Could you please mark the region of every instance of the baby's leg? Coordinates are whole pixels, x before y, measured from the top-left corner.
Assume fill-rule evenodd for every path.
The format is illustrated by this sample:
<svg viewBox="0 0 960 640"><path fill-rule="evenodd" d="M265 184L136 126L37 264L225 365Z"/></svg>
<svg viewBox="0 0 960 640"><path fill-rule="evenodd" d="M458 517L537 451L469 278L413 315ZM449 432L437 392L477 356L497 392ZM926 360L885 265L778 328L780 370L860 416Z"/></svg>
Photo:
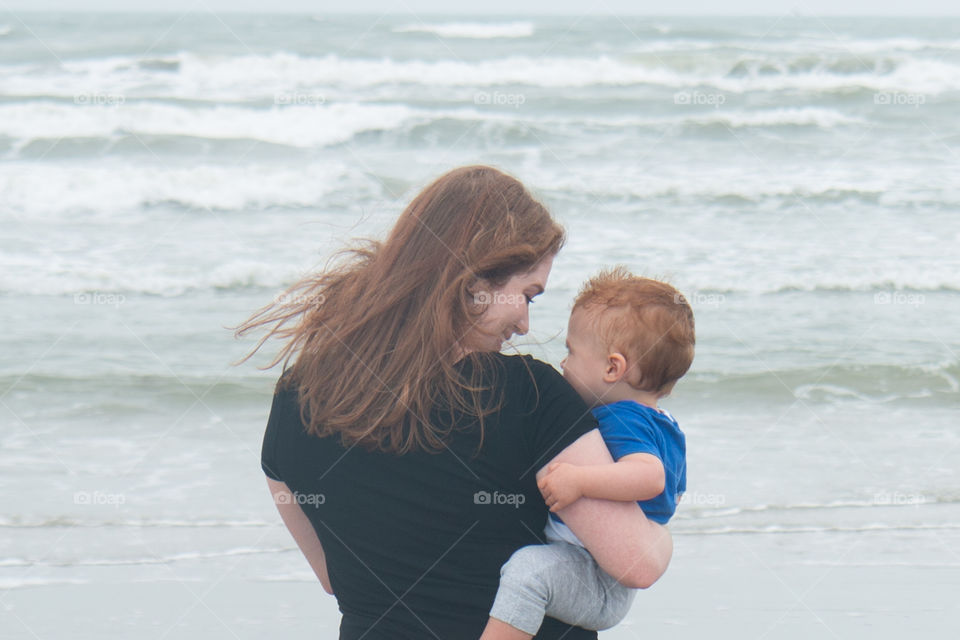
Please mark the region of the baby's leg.
<svg viewBox="0 0 960 640"><path fill-rule="evenodd" d="M531 640L534 636L529 634L491 616L479 640Z"/></svg>
<svg viewBox="0 0 960 640"><path fill-rule="evenodd" d="M598 567L586 550L577 546L559 542L546 545L532 545L517 550L501 570L500 586L490 614L491 618L481 640L518 640L531 638L538 630L545 615L588 629L602 629L612 626L621 620L628 610L633 596L633 591L620 585Z"/></svg>
<svg viewBox="0 0 960 640"><path fill-rule="evenodd" d="M546 615L571 625L592 630L603 630L615 626L627 615L637 592L620 584L600 567L585 548L561 542L550 544L554 547L561 546L563 552L576 557L563 565L566 574L565 579L555 581L546 608Z"/></svg>

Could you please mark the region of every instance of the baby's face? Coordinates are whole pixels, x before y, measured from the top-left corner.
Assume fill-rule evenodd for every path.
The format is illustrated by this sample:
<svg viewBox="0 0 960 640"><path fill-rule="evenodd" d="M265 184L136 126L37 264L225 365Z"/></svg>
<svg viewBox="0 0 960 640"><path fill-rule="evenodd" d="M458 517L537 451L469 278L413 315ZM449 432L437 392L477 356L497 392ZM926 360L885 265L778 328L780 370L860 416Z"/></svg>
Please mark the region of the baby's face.
<svg viewBox="0 0 960 640"><path fill-rule="evenodd" d="M607 351L601 343L596 331L591 313L582 309L577 309L570 315L566 345L568 354L561 363L564 377L576 390L591 408L606 403L604 397L609 389L609 385L603 379L607 366Z"/></svg>

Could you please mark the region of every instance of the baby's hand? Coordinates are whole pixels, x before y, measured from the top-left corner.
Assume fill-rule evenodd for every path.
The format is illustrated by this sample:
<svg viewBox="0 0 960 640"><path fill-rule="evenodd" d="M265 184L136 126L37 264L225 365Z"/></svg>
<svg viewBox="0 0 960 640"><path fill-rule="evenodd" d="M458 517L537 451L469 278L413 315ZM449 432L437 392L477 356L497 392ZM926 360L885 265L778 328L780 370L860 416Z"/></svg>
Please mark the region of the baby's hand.
<svg viewBox="0 0 960 640"><path fill-rule="evenodd" d="M582 496L578 466L567 463L553 463L548 466L547 473L542 479L538 481L538 486L551 512L556 512L574 502Z"/></svg>

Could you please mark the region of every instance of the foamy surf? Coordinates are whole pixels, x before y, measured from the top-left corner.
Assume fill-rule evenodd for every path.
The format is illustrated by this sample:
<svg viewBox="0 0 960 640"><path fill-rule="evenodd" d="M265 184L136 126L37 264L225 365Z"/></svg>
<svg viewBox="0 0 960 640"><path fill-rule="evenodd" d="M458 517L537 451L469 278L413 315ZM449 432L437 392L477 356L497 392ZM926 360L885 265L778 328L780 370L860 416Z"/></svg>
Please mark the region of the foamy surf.
<svg viewBox="0 0 960 640"><path fill-rule="evenodd" d="M276 105L261 110L234 106L188 107L160 103L140 102L125 104L122 109L111 105L88 105L80 106L49 102L0 105L0 134L20 140L19 145L34 140L73 138L99 138L112 143L125 136L178 136L214 140L249 140L301 148L328 146L344 142L363 132L395 129L415 116L417 112L404 105L376 105L349 103L314 105Z"/></svg>
<svg viewBox="0 0 960 640"><path fill-rule="evenodd" d="M421 33L434 34L441 37L448 38L486 39L503 38L524 38L532 36L535 30L533 22L487 23L452 22L435 24L417 23L400 26L393 29L393 33Z"/></svg>
<svg viewBox="0 0 960 640"><path fill-rule="evenodd" d="M813 64L781 59L778 54L712 56L709 51L693 51L673 67L654 52L641 58L603 54L593 57L560 54L541 58L517 54L478 60L449 59L441 60L348 57L334 53L317 57L281 52L268 55L210 56L181 52L158 68L144 68L150 58L128 57L66 61L59 70L38 67L26 76L20 67L0 67L9 95L122 95L134 97L162 94L182 99L242 101L287 92L322 95L334 89L347 90L367 89L379 86L456 87L490 87L501 85L553 88L648 86L673 90L707 88L733 93L798 91L811 96L854 91L900 91L935 96L960 88L960 63L905 54L896 59L877 58L869 64L852 54L845 63Z"/></svg>

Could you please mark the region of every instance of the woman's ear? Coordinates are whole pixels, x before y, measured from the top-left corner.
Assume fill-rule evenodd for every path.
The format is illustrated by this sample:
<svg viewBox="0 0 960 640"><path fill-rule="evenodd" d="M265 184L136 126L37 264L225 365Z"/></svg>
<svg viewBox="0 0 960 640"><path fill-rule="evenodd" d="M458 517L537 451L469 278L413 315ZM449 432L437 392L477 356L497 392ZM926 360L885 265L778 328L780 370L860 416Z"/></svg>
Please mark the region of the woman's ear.
<svg viewBox="0 0 960 640"><path fill-rule="evenodd" d="M493 300L493 288L490 282L482 278L475 278L467 288L467 302L475 311L482 312Z"/></svg>
<svg viewBox="0 0 960 640"><path fill-rule="evenodd" d="M603 380L608 383L615 383L624 377L627 372L627 363L625 358L620 352L615 352L608 355Z"/></svg>

